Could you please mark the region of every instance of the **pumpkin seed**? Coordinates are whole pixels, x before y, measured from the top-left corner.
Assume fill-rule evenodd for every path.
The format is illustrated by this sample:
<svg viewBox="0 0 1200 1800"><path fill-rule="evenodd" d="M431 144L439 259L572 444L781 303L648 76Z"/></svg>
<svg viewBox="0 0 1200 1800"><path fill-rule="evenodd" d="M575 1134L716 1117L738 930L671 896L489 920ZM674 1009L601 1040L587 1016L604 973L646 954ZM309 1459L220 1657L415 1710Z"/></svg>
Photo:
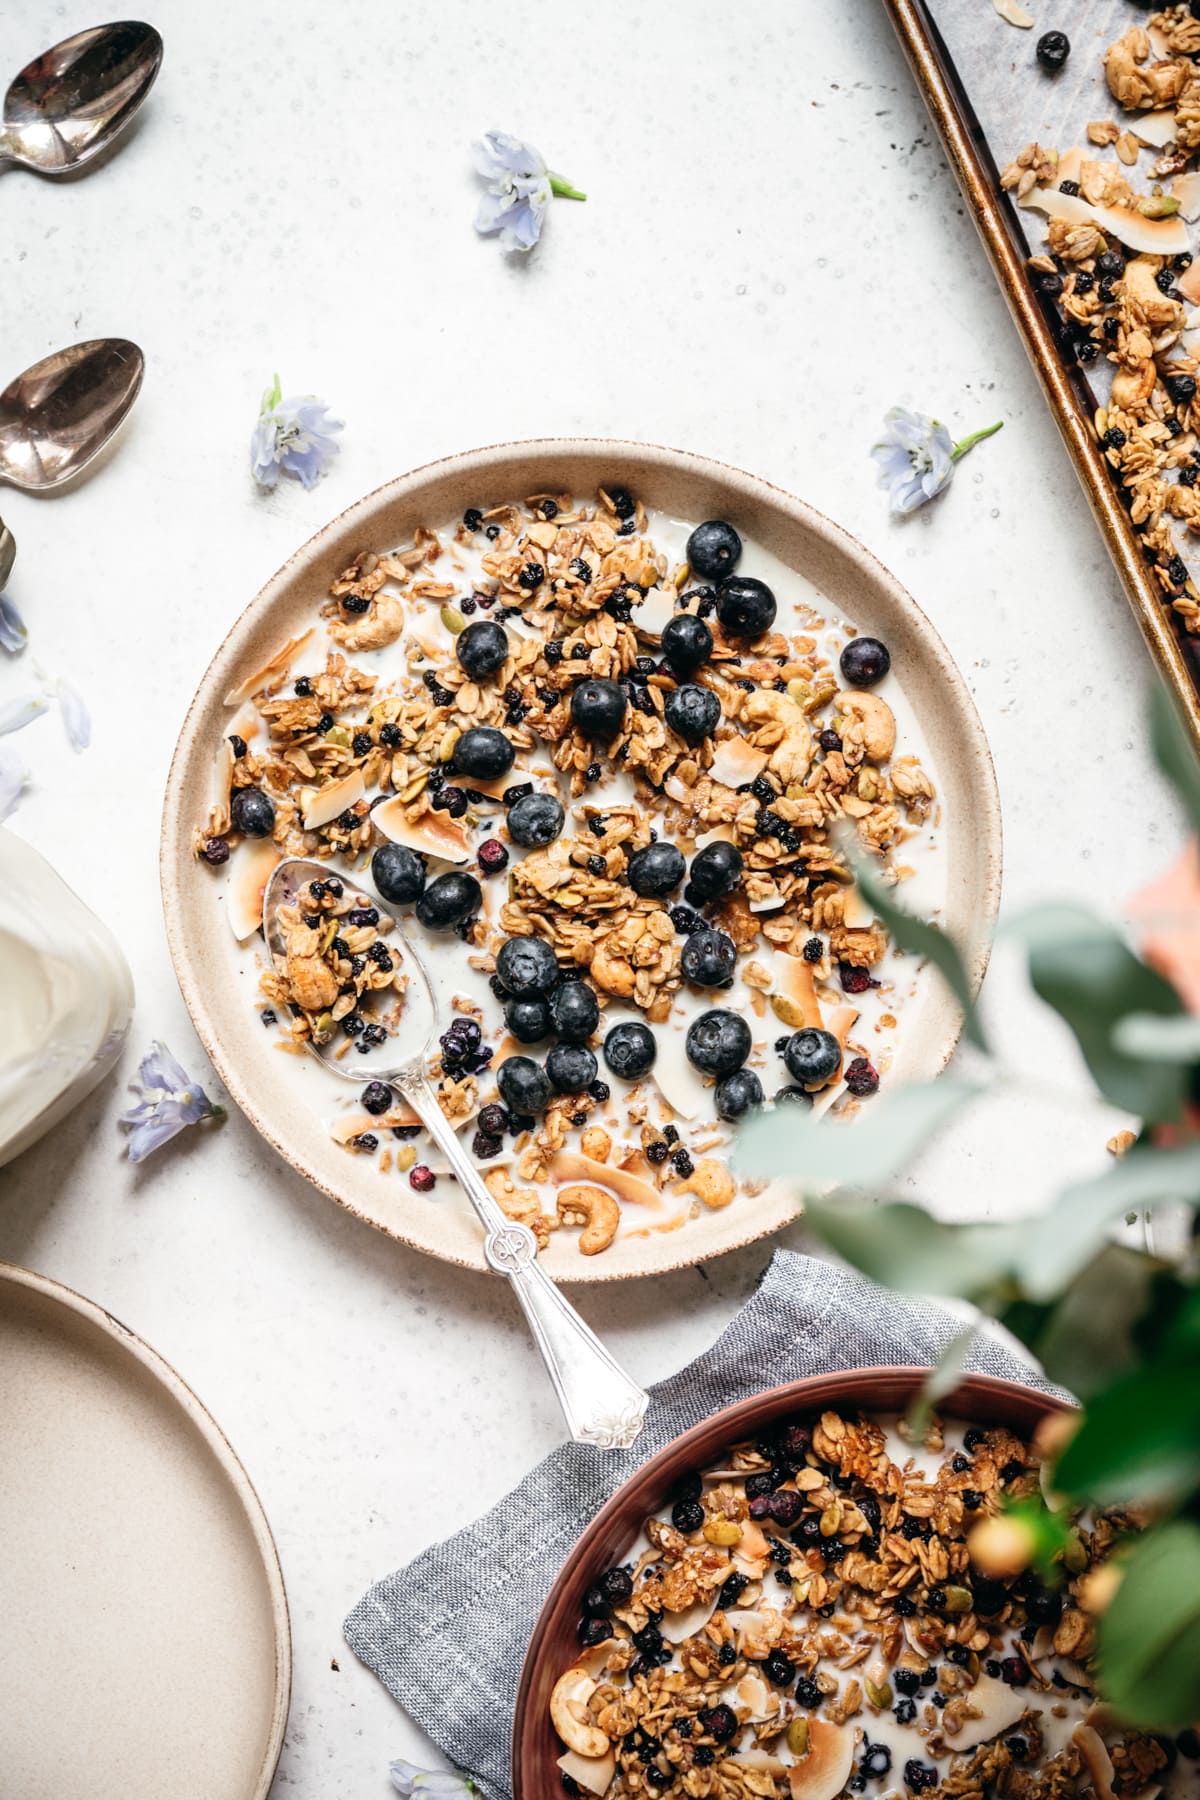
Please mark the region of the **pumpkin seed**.
<svg viewBox="0 0 1200 1800"><path fill-rule="evenodd" d="M890 1710L893 1702L893 1690L888 1683L878 1684L868 1677L864 1677L864 1688L869 1702L879 1710Z"/></svg>
<svg viewBox="0 0 1200 1800"><path fill-rule="evenodd" d="M446 629L454 635L459 634L465 627L466 621L462 613L456 608L445 604L440 611L441 620Z"/></svg>
<svg viewBox="0 0 1200 1800"><path fill-rule="evenodd" d="M787 1729L787 1742L789 1750L797 1757L807 1755L809 1740L809 1723L807 1719L796 1717L791 1720Z"/></svg>
<svg viewBox="0 0 1200 1800"><path fill-rule="evenodd" d="M773 1012L779 1020L794 1029L802 1028L804 1021L803 1010L797 1002L789 996L779 993L770 995L770 1004Z"/></svg>
<svg viewBox="0 0 1200 1800"><path fill-rule="evenodd" d="M943 1589L945 1597L943 1610L949 1613L964 1613L970 1610L973 1604L973 1597L970 1590L962 1586L950 1585Z"/></svg>
<svg viewBox="0 0 1200 1800"><path fill-rule="evenodd" d="M717 1518L708 1521L704 1527L702 1534L706 1541L716 1546L727 1547L739 1542L743 1535L741 1526L731 1519Z"/></svg>

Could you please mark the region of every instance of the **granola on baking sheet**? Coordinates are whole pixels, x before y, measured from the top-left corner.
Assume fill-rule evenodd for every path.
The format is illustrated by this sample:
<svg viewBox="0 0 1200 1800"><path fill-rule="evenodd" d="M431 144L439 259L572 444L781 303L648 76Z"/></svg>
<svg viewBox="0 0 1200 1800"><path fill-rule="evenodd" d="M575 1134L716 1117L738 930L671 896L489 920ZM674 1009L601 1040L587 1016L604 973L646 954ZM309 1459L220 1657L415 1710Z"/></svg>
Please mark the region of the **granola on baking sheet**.
<svg viewBox="0 0 1200 1800"><path fill-rule="evenodd" d="M259 971L259 1009L284 1050L334 1044L341 1064L404 1033L403 943L410 934L431 960L449 1016L434 1071L444 1111L466 1129L500 1207L540 1235L570 1228L583 1255L599 1255L620 1234L671 1231L737 1197L725 1154L736 1119L766 1102L854 1111L888 1074L899 1013L914 981L853 881L851 843L891 881L907 880L934 837L938 797L885 645L824 617L802 578L773 574L780 596L750 571L756 555L720 520L693 529L677 552L664 546L684 531L616 488L583 503L562 492L469 512L450 529L418 528L407 545L357 553L313 608L312 624L230 689L231 727L217 750L209 811L194 835L197 860L228 871L227 908L238 942L256 944L266 880L281 856L313 858L330 869L278 922L286 941ZM434 1151L418 1162L413 1124L386 1085L364 1079L363 1105L330 1125L340 1144L427 1192L440 1174Z"/></svg>
<svg viewBox="0 0 1200 1800"><path fill-rule="evenodd" d="M933 1417L922 1444L903 1442L896 1422L830 1411L782 1422L682 1479L621 1564L580 1572L579 1651L552 1689L549 1714L564 1749L559 1764L567 1794L831 1800L842 1794L912 1796L936 1790L957 1800L1061 1800L1082 1790L1126 1800L1159 1794L1174 1757L1160 1740L1117 1727L1092 1700L1093 1623L1085 1605L1088 1579L1135 1520L1117 1510L1079 1520L1052 1574L985 1577L970 1559L969 1534L1014 1500L1039 1494L1038 1466L1028 1443L1003 1426L965 1426Z"/></svg>

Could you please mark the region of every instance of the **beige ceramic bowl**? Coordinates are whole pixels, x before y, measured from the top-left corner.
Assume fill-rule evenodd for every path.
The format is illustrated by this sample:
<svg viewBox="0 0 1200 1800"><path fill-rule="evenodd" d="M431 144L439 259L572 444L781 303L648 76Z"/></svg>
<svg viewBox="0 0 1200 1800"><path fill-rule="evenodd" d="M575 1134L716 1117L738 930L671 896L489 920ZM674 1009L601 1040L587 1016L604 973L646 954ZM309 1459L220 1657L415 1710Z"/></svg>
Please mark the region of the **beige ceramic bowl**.
<svg viewBox="0 0 1200 1800"><path fill-rule="evenodd" d="M276 1149L309 1180L357 1215L408 1244L449 1261L483 1270L480 1229L447 1182L429 1199L336 1146L298 1096L292 1059L271 1053L256 1012L232 979L233 941L209 871L193 860L190 838L205 811L213 751L228 726L223 694L309 624L331 581L361 549L398 545L419 525L460 515L465 509L545 490L592 493L600 483L624 483L648 505L685 520L728 517L745 536L816 584L835 614L889 643L896 675L924 728L938 770L949 875L945 924L969 949L972 979L981 982L1000 891L1001 839L999 804L989 750L971 697L945 646L910 596L866 550L807 504L751 475L684 452L618 441L565 439L492 446L429 464L382 487L342 514L301 548L256 597L229 633L206 673L184 723L168 780L163 823L161 874L167 931L177 976L199 1036L232 1097ZM600 1257L582 1258L570 1232L552 1238L543 1260L550 1273L563 1280L598 1281L655 1273L708 1259L778 1230L799 1213L794 1197L773 1191L700 1217L678 1232L618 1241ZM943 1068L960 1034L958 1010L939 980L929 980L909 1007L891 1078L900 1081L929 1078Z"/></svg>

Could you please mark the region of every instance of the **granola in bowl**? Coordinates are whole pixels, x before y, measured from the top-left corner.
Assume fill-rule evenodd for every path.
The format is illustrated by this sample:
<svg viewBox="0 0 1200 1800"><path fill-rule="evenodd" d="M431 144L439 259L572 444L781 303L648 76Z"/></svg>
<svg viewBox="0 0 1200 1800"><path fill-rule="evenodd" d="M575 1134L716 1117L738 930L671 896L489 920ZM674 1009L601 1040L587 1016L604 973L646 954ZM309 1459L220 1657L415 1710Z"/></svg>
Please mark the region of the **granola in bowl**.
<svg viewBox="0 0 1200 1800"><path fill-rule="evenodd" d="M557 1675L548 1702L567 1794L822 1800L863 1793L888 1800L937 1791L960 1800L991 1794L1019 1800L1058 1800L1086 1790L1110 1800L1193 1790L1187 1762L1171 1742L1120 1728L1093 1699L1093 1620L1087 1609L1088 1581L1136 1520L1118 1511L1079 1517L1058 1565L1046 1575L982 1575L967 1540L1009 1500L1039 1494L1039 1466L1029 1441L1007 1427L933 1418L922 1443L911 1443L895 1417L827 1410L785 1418L682 1477L622 1560L600 1572L583 1594L576 1659Z"/></svg>
<svg viewBox="0 0 1200 1800"><path fill-rule="evenodd" d="M437 1073L444 1109L466 1131L497 1202L545 1241L563 1231L590 1257L624 1237L671 1231L738 1198L726 1153L739 1117L766 1103L854 1112L886 1081L906 1002L923 976L896 952L854 883L849 840L928 912L942 905L938 802L922 731L882 644L823 612L819 591L717 521L681 525L614 487L587 499L542 492L415 533L404 547L364 548L313 608L312 623L231 689L209 811L195 829L194 852L217 880L271 1044L302 1058L309 1043L333 1044L344 1066L405 1041L401 944L411 938L432 970L446 1016ZM343 1104L328 1073L317 1102L345 1152L426 1194L445 1172L386 1083L365 1079L360 1102ZM295 855L328 863L330 876L289 922L296 954L269 956L259 937L263 889L280 857Z"/></svg>

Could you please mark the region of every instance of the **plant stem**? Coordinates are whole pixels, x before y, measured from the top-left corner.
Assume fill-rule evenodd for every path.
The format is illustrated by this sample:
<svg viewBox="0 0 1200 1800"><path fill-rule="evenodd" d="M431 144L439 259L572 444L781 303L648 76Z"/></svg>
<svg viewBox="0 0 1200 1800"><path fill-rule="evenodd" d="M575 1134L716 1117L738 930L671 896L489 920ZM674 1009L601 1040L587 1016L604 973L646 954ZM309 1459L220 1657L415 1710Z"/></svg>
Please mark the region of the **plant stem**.
<svg viewBox="0 0 1200 1800"><path fill-rule="evenodd" d="M979 442L991 436L1002 428L1003 421L999 421L989 427L983 428L967 436L953 445L951 453L952 461L956 462Z"/></svg>
<svg viewBox="0 0 1200 1800"><path fill-rule="evenodd" d="M564 178L551 171L549 175L551 188L554 195L580 201L585 201L587 197L585 193L577 189Z"/></svg>

